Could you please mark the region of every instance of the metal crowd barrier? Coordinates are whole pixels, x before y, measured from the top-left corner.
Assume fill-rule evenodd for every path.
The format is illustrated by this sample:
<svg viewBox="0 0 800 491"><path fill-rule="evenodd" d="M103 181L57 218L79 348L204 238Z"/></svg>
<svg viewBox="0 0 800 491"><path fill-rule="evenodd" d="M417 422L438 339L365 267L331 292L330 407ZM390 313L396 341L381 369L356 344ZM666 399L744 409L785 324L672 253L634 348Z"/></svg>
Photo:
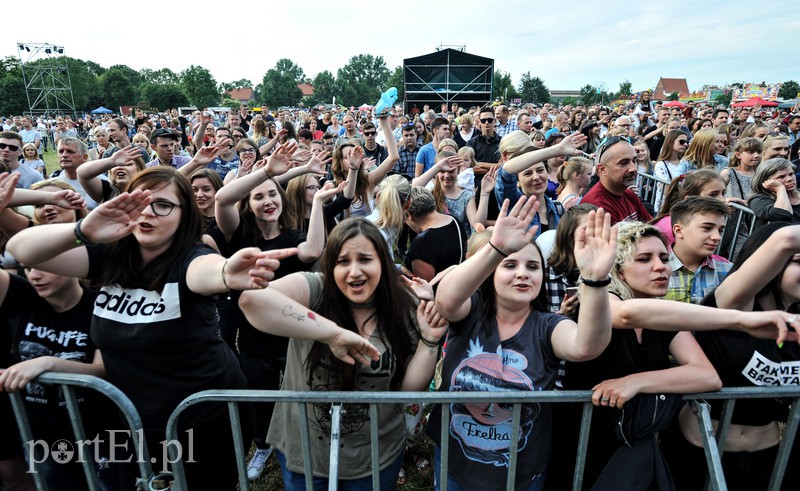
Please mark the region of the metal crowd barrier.
<svg viewBox="0 0 800 491"><path fill-rule="evenodd" d="M76 442L88 441L75 391L76 388L94 390L111 400L117 407L124 418L131 433L134 447L142 452L137 458L139 473L136 485L138 489L151 490L153 480L157 478L153 473L149 453L146 442L142 440L143 428L141 419L132 402L117 387L102 379L93 376L53 372L41 374L35 381L44 384L59 385L63 393ZM18 391L9 393L11 403L23 442L34 442L22 394ZM82 466L87 486L90 491L100 490L101 486L95 471L94 462L90 457L82 460ZM38 463L30 455L33 477L37 490L46 491L47 487L41 474L37 472Z"/></svg>
<svg viewBox="0 0 800 491"><path fill-rule="evenodd" d="M227 402L234 440L240 490L250 490L245 461L248 449L242 439L238 404L243 403L272 402L296 403L301 422L300 431L307 490L313 490L313 475L307 403L331 404L331 435L329 477L329 490L337 490L339 446L340 439L339 424L344 404L369 404L370 416L371 460L373 489L379 489L379 466L377 409L379 404L406 404L410 401L432 404L470 403L487 402L513 404L511 445L506 490L513 490L515 486L521 405L533 403L582 403L582 415L573 486L575 490L581 490L592 414L591 391L492 392L309 392L230 390L210 390L191 395L179 404L169 418L166 433L167 440L178 441L178 420L184 411L198 404L213 402ZM779 491L800 422L800 386L769 387L725 388L718 392L684 395L695 413L703 440L708 472L707 490L724 491L728 489L722 470L721 456L737 399L768 398L793 399L768 489L772 491ZM85 375L46 373L37 378L37 382L59 385L63 391L76 441L87 440L74 388L95 390L114 402L124 416L132 435L135 447L141 449L143 458L138 458L139 476L136 484L139 489L152 489L154 477L146 443L142 438L142 423L137 411L129 399L114 386L104 380ZM447 491L447 472L445 467L448 462L450 411L444 409L441 413L441 490ZM32 441L32 435L21 393L10 393L12 404L23 441ZM174 479L170 489L185 490L185 472L176 447L169 445ZM100 489L91 458L82 462L88 490ZM721 416L716 432L712 426L708 400L724 400ZM37 490L46 490L42 477L34 473Z"/></svg>
<svg viewBox="0 0 800 491"><path fill-rule="evenodd" d="M582 403L583 407L573 486L574 491L583 487L583 478L593 406L591 402L591 391L493 392L402 392L380 393L358 392L300 392L278 391L212 390L197 393L182 401L169 418L166 439L177 440L177 425L180 415L188 408L205 402L227 402L235 444L240 490L249 490L245 460L247 452L241 440L241 428L238 403L271 402L297 403L301 423L300 430L307 491L313 491L313 473L306 403L331 404L332 417L329 476L329 490L337 490L339 444L340 438L338 424L343 404L370 404L371 461L373 489L379 489L379 467L377 413L377 404L406 404L410 401L432 404L491 402L513 404L511 446L506 490L514 491L517 460L517 447L522 404L539 403ZM782 439L768 490L778 491L787 467L787 463L800 423L800 387L748 387L744 388L726 388L718 392L686 395L683 399L691 402L703 439L708 471L707 490L724 491L728 489L722 470L721 457L736 399L749 398L793 398L792 407ZM448 461L450 414L449 410L442 410L441 415L441 444L440 451L442 466L439 473L441 491L447 491L447 474L445 466ZM178 461L173 465L174 489L184 490L185 476L182 462L177 458L176 449L171 448L170 461ZM715 433L711 421L708 400L724 400L721 420Z"/></svg>
<svg viewBox="0 0 800 491"><path fill-rule="evenodd" d="M639 172L638 174L640 181L639 180L638 193L643 202L648 203L652 206L656 213L659 211L661 202L666 190L670 183L669 181L647 173Z"/></svg>

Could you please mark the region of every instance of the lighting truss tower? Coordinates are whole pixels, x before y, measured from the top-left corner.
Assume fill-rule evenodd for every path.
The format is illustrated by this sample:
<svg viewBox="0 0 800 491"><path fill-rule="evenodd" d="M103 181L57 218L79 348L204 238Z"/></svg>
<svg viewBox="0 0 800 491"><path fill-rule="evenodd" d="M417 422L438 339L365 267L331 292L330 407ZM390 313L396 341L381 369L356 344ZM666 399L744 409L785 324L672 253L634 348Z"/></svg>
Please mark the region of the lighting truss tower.
<svg viewBox="0 0 800 491"><path fill-rule="evenodd" d="M18 52L25 86L30 115L52 115L69 113L77 117L67 60L63 55L65 47L46 43L17 43Z"/></svg>

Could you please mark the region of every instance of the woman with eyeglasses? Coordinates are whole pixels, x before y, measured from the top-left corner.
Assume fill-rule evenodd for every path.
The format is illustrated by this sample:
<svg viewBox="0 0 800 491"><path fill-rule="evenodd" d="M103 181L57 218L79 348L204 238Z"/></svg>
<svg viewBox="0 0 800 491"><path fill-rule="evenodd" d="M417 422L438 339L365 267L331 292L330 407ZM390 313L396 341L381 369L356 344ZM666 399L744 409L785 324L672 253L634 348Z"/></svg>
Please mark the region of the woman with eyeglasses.
<svg viewBox="0 0 800 491"><path fill-rule="evenodd" d="M189 181L172 167L160 166L143 171L130 180L128 191L102 204L76 224L54 224L30 228L13 237L7 246L15 257L29 266L59 275L92 278L100 287L91 322L91 339L101 352L108 380L122 390L138 409L156 470L164 467L158 449L165 438L166 420L181 400L201 390L245 388L245 380L234 354L217 334L216 295L232 289L242 290L265 287L279 263L276 259L294 251L263 252L250 248L238 251L226 260L201 243L202 219L193 198ZM183 413L179 426L180 443L186 450L191 437L194 461L185 463L188 488L234 489L236 477L233 441L224 404L211 404ZM134 482L135 462L121 469L127 483Z"/></svg>
<svg viewBox="0 0 800 491"><path fill-rule="evenodd" d="M668 182L672 182L674 178L686 173L688 169L682 159L689 145L689 137L681 130L672 130L667 133L656 162L653 168L653 175L658 178ZM655 183L656 193L654 204L656 210L660 209L665 187L669 184Z"/></svg>
<svg viewBox="0 0 800 491"><path fill-rule="evenodd" d="M238 177L242 177L252 172L254 163L261 160L261 152L255 141L249 138L241 138L235 141L235 151L239 161L237 167L226 174L223 181L225 185Z"/></svg>

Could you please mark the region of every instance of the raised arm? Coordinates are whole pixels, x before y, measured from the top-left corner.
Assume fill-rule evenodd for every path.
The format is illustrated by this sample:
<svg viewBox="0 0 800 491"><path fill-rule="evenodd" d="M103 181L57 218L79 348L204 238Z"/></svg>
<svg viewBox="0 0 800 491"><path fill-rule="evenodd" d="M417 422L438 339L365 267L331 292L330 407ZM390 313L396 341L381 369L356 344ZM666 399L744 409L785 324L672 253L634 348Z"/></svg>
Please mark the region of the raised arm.
<svg viewBox="0 0 800 491"><path fill-rule="evenodd" d="M205 114L205 112L201 114L201 118L200 122L196 127L193 133L193 143L196 151L199 151L204 145L205 130L208 125L213 123L213 117Z"/></svg>
<svg viewBox="0 0 800 491"><path fill-rule="evenodd" d="M274 272L279 266L279 260L297 254L297 248L262 251L255 247L240 249L228 259L216 254L209 254L194 259L189 265L186 275L187 286L194 292L203 295L209 295L227 292L231 289L240 290L246 290L266 288L274 276Z"/></svg>
<svg viewBox="0 0 800 491"><path fill-rule="evenodd" d="M332 321L310 310L307 305L309 301L309 288L306 280L301 274L295 273L272 283L269 288L256 291L246 291L240 297L239 306L250 324L261 331L280 336L318 341L329 345L333 354L344 361L351 364L358 361L366 365L380 358L377 349L359 335L337 325ZM266 311L272 314L265 315Z"/></svg>
<svg viewBox="0 0 800 491"><path fill-rule="evenodd" d="M177 171L188 177L197 170L207 167L218 156L225 152L233 142L230 138L222 137L219 141L207 146L201 146L195 153L191 161L180 167Z"/></svg>
<svg viewBox="0 0 800 491"><path fill-rule="evenodd" d="M323 152L312 156L306 163L289 169L283 174L275 178L276 182L282 184L286 183L295 177L309 173L324 175L326 172L326 166L331 160L329 152Z"/></svg>
<svg viewBox="0 0 800 491"><path fill-rule="evenodd" d="M308 232L305 241L298 246L298 258L302 261L308 263L317 260L322 254L324 248L326 228L323 208L325 203L331 198L340 192L348 182L344 181L336 187L321 189L314 195L310 216Z"/></svg>
<svg viewBox="0 0 800 491"><path fill-rule="evenodd" d="M388 114L380 119L380 123L382 131L386 138L386 146L388 155L379 166L368 174L369 182L369 189L375 189L385 177L394 167L396 163L399 159L399 155L395 138L388 122Z"/></svg>
<svg viewBox="0 0 800 491"><path fill-rule="evenodd" d="M587 140L586 136L580 133L575 133L566 137L558 144L548 148L545 148L520 155L509 160L502 165L505 172L513 174L518 174L537 163L545 161L552 158L564 155L569 156L577 155L581 153L581 147L585 144Z"/></svg>
<svg viewBox="0 0 800 491"><path fill-rule="evenodd" d="M588 214L586 229L579 229L575 244L574 254L581 277L586 281L581 281L580 286L581 307L577 324L570 319L559 322L552 334L551 339L554 351L559 358L570 361L585 361L599 356L605 349L611 338L611 318L607 286L589 286L586 282L606 280L616 257L617 247L617 228L611 226L611 216L601 208Z"/></svg>
<svg viewBox="0 0 800 491"><path fill-rule="evenodd" d="M519 251L532 241L537 227L528 228L538 207L538 202L534 200L529 202L526 197L521 197L508 215L509 201L504 201L488 247L484 247L454 269L441 280L435 299L437 308L443 317L452 323L464 319L469 312L471 306L470 297L509 254Z"/></svg>
<svg viewBox="0 0 800 491"><path fill-rule="evenodd" d="M467 209L468 217L473 228L478 224L487 225L488 217L488 210L490 199L490 195L494 190L497 174L499 167L495 167L487 171L481 182L481 186L479 202L476 208L474 199L471 199ZM474 216L470 219L470 215L474 208Z"/></svg>
<svg viewBox="0 0 800 491"><path fill-rule="evenodd" d="M107 158L103 159L85 162L78 167L77 172L78 179L81 185L88 195L94 200L99 203L103 200L103 190L102 181L99 176L104 174L114 167L127 165L137 158L141 157L139 147L131 145L116 152Z"/></svg>
<svg viewBox="0 0 800 491"><path fill-rule="evenodd" d="M424 187L440 172L447 172L458 167L463 163L463 158L456 156L451 156L440 160L434 164L431 168L412 180L412 187L419 186Z"/></svg>

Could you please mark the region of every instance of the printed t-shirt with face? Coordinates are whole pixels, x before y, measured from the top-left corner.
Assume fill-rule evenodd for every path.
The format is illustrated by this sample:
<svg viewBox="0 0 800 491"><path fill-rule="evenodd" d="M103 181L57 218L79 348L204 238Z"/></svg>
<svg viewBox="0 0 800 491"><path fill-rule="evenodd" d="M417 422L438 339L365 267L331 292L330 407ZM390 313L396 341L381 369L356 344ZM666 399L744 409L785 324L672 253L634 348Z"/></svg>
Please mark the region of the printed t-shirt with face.
<svg viewBox="0 0 800 491"><path fill-rule="evenodd" d="M166 274L164 287L161 291L106 285L101 288L94 306L91 336L102 352L108 380L122 390L132 401L140 413L146 431L164 431L169 415L184 398L199 391L209 389L238 389L247 386L235 355L219 336L216 296L204 296L193 292L187 287L186 274L189 264L195 259L215 252L205 245L197 244L186 249L176 260ZM184 413L181 417L181 426L209 422L223 414L224 406L203 404ZM90 265L88 278L97 279L101 268L109 267L103 256L103 246L88 247Z"/></svg>
<svg viewBox="0 0 800 491"><path fill-rule="evenodd" d="M12 355L14 363L44 356L53 356L65 360L88 363L93 361L96 348L89 335L92 310L96 292L85 288L78 304L64 312L56 312L48 302L40 297L28 281L16 275L10 275L9 289L0 313L8 321L12 339ZM59 387L32 382L26 386L25 397L26 407L32 422L35 435L59 433L72 437L65 401ZM78 397L82 403L84 396Z"/></svg>
<svg viewBox="0 0 800 491"><path fill-rule="evenodd" d="M562 315L532 311L516 335L504 341L500 340L496 320L491 320L491 333L487 334L481 309L479 293L471 295L471 309L462 321L451 323L446 344L440 391L460 392L509 391L536 391L553 390L560 362L553 351L551 337L556 325L567 318ZM450 475L461 477L459 484L467 490L497 489L499 483L505 483L508 470L513 404L485 404L450 404L451 421L449 432L449 461L447 467ZM550 454L551 424L552 416L549 404L537 404L522 405L518 444L517 483L521 486L546 469ZM441 446L441 406L437 405L430 417L426 433Z"/></svg>
<svg viewBox="0 0 800 491"><path fill-rule="evenodd" d="M354 479L371 476L370 428L369 404L343 404L339 476L343 479ZM293 472L304 474L302 446L298 437L301 420L295 403L276 403L266 440L286 456L287 468ZM281 390L300 391L336 391L340 388L329 380L330 372L323 367L314 371L310 387L305 361L313 345L312 340L290 339L285 373ZM379 404L378 409L378 426L380 469L384 468L396 460L403 450L405 442L405 420L401 405ZM314 476L322 477L327 476L330 447L330 404L307 404ZM392 390L391 383L397 369L397 359L377 332L368 339L380 353L380 359L369 366L362 366L357 391L382 392ZM327 299L323 299L323 279L320 273L302 273L308 282L310 291L310 310L317 313ZM418 339L414 325L408 325L408 331L412 346L416 346ZM410 319L416 318L409 312Z"/></svg>

